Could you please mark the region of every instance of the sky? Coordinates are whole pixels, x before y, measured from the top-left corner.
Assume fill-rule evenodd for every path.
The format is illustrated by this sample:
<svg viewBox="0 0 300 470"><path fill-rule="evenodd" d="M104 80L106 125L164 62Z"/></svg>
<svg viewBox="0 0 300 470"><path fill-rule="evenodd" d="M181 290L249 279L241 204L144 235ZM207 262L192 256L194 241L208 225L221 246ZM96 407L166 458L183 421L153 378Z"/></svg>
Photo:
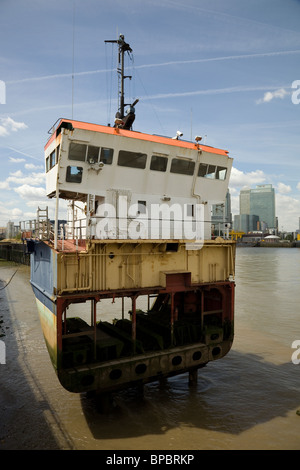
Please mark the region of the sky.
<svg viewBox="0 0 300 470"><path fill-rule="evenodd" d="M275 188L277 216L280 230L293 231L299 229L300 199L300 0L127 0L58 0L0 0L0 227L11 221L18 222L35 218L37 209L48 206L50 218L54 216L54 202L45 197L44 147L53 124L61 117L102 124L112 123L118 106L117 46L104 40L116 40L122 33L134 52L125 58L126 73L133 78L126 80L126 103L132 102L138 97L134 130L173 137L179 129L185 140L194 140L195 135L201 135L205 144L228 150L234 161L229 185L233 215L239 214L239 192L243 187L254 188L259 184L271 184Z"/></svg>

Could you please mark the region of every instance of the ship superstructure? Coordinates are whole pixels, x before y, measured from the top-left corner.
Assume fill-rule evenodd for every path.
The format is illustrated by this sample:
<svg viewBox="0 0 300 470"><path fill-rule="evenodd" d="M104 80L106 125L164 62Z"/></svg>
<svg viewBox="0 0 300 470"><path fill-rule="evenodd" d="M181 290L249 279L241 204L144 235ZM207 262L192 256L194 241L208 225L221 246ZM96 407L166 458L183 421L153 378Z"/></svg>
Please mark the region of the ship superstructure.
<svg viewBox="0 0 300 470"><path fill-rule="evenodd" d="M211 240L210 207L225 200L232 163L227 151L203 145L199 137L193 142L142 133L130 129L134 120L134 103L130 105L126 116L122 85L120 107L113 127L66 119L58 120L45 147L46 185L48 197L56 200L56 214L54 232L41 239L27 242L31 253L31 282L36 298L47 347L59 379L65 388L74 392L96 390L107 391L187 372L195 378L198 369L210 361L221 358L230 350L233 338L235 243L219 238ZM121 299L120 316L112 322L104 321L98 307L103 299ZM118 41L121 79L124 81L123 54L131 48L121 35ZM69 201L67 223L60 225L58 213L61 200ZM72 306L90 304L90 318L72 313ZM130 312L124 312L124 299L131 299ZM137 307L140 298L148 299L143 310Z"/></svg>

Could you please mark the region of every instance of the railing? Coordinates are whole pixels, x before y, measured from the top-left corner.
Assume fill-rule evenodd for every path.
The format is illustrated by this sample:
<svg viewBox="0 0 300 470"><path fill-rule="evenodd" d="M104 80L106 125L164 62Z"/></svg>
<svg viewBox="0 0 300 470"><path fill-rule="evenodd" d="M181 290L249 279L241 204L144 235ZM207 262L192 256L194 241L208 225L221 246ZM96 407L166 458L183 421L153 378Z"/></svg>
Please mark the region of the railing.
<svg viewBox="0 0 300 470"><path fill-rule="evenodd" d="M199 239L203 240L213 239L220 236L224 239L230 239L229 231L231 226L225 222L218 222L214 224L210 221L196 221L195 218L168 219L158 218L154 219L140 216L136 217L106 217L95 215L91 217L86 217L78 218L63 224L59 224L57 232L57 239L62 241L67 240L108 239L176 239L186 240ZM41 216L41 209L38 209L38 216L36 220L20 221L20 229L23 239L30 238L37 238L41 240L53 240L55 236L55 227L52 226L47 216Z"/></svg>

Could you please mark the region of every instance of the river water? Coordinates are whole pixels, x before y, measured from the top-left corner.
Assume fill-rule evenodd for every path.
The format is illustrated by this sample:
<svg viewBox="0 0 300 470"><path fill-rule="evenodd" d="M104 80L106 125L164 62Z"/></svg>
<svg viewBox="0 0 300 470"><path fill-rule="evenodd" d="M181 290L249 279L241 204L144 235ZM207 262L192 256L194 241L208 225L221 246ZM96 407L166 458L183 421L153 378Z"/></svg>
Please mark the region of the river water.
<svg viewBox="0 0 300 470"><path fill-rule="evenodd" d="M84 395L70 394L61 387L54 372L44 343L34 298L29 282L29 268L0 262L0 278L2 286L15 274L8 286L0 291L0 336L5 345L5 363L0 365L0 449L125 450L255 450L259 449L278 450L300 450L300 364L293 364L292 355L300 358L291 343L300 339L299 307L300 303L300 250L296 248L237 248L236 264L235 339L230 353L224 358L209 364L198 372L198 384L189 388L187 373L169 380L162 387L158 382L145 386L143 396L134 389L115 395L114 405L107 414L100 414L94 403ZM110 303L101 307L113 316L118 305Z"/></svg>

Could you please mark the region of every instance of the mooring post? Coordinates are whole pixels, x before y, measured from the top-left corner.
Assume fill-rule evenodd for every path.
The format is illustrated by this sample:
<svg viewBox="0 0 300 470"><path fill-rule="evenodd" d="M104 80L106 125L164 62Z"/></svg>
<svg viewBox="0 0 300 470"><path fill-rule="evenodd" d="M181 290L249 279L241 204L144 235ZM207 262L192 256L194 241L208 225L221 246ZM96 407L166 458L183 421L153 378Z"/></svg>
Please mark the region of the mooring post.
<svg viewBox="0 0 300 470"><path fill-rule="evenodd" d="M198 375L198 371L197 369L195 370L189 371L189 385L192 386L197 384Z"/></svg>

